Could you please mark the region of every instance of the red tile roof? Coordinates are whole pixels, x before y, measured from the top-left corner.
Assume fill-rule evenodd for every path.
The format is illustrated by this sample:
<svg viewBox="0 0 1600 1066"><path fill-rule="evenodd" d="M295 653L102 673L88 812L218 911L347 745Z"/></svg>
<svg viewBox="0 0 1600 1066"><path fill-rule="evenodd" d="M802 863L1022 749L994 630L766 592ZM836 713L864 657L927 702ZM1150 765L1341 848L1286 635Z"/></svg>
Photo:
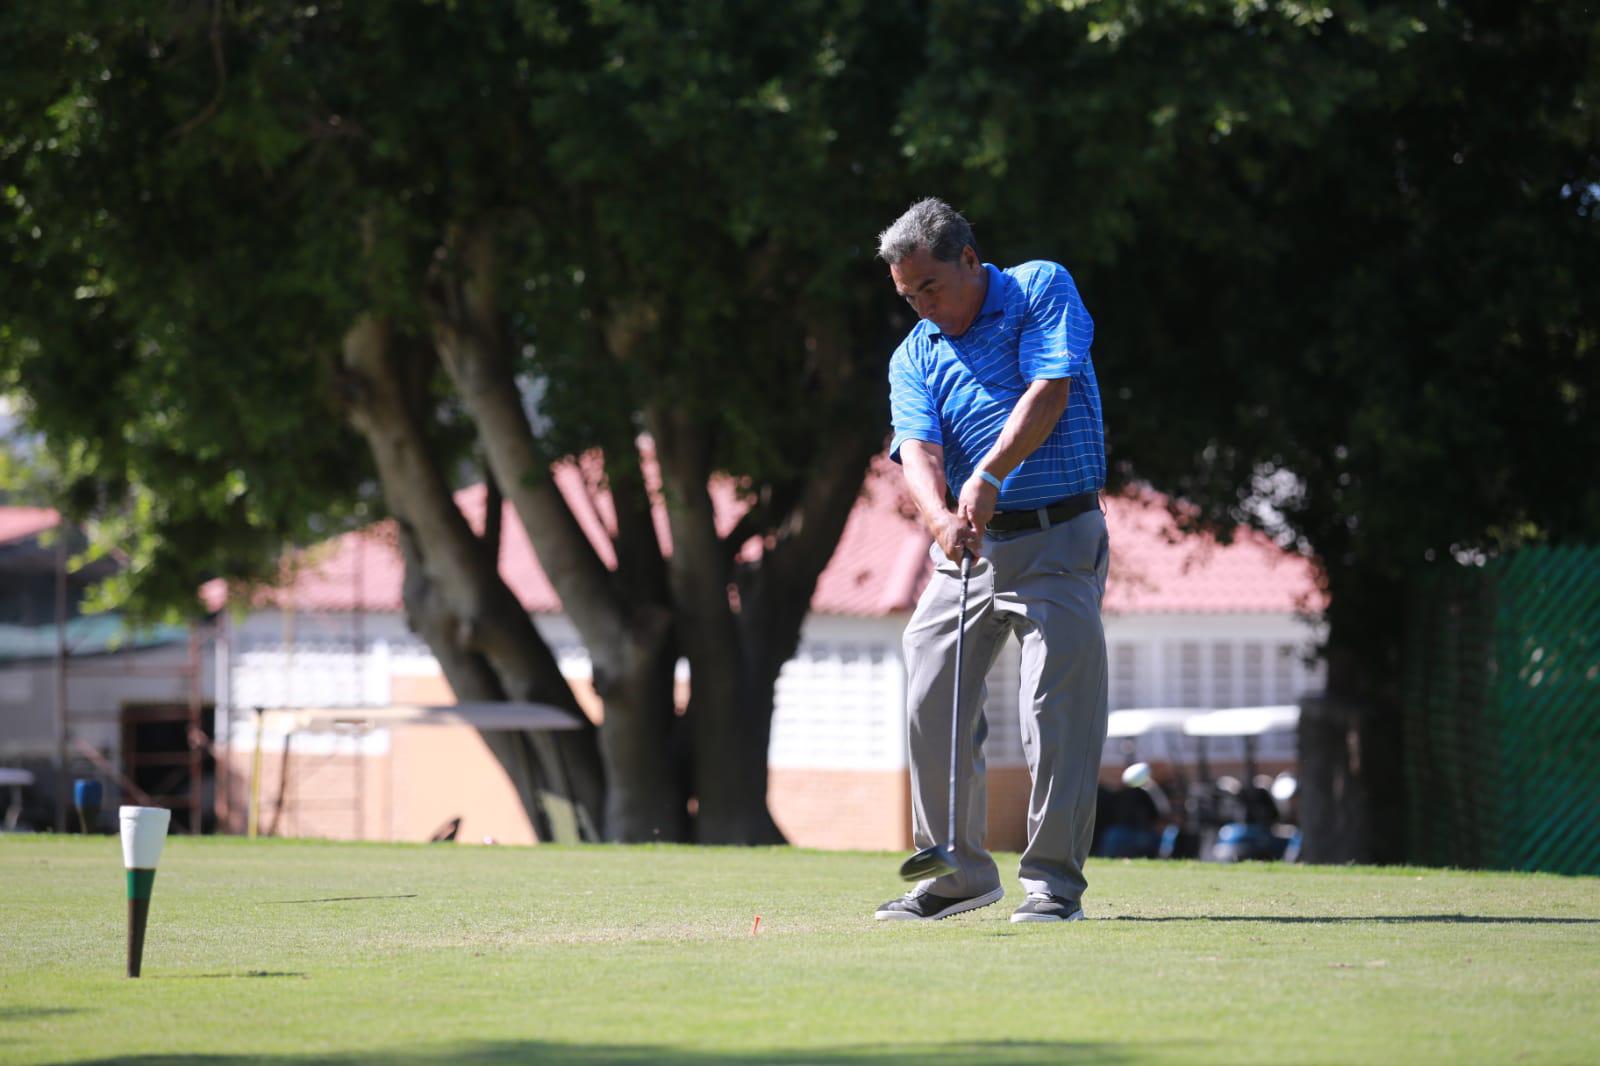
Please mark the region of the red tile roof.
<svg viewBox="0 0 1600 1066"><path fill-rule="evenodd" d="M7 543L25 538L55 527L59 521L58 512L53 509L29 507L0 507L0 544Z"/></svg>
<svg viewBox="0 0 1600 1066"><path fill-rule="evenodd" d="M1149 492L1107 499L1113 563L1105 604L1107 613L1284 612L1322 609L1310 561L1280 549L1259 533L1241 529L1230 545L1220 545L1206 537L1179 537L1159 495ZM898 468L884 456L875 460L834 555L819 578L811 609L825 615L879 616L912 610L931 572L929 542L902 490ZM289 604L302 611L401 611L402 566L393 522L386 521L295 554L286 565L292 577L282 588L259 594L258 606ZM614 512L596 466L567 464L557 468L556 483L604 562L613 567ZM508 506L503 526L500 570L521 602L533 612L558 613L561 605L516 515ZM721 533L730 529L744 510L732 481L719 478L712 491ZM474 529L482 529L485 491L478 486L460 491L455 499ZM208 606L220 608L226 593L215 581L202 590ZM671 546L663 509L656 508L657 533L665 550ZM752 539L741 552L743 559L759 556L760 542Z"/></svg>
<svg viewBox="0 0 1600 1066"><path fill-rule="evenodd" d="M1208 536L1178 533L1162 495L1146 489L1107 499L1107 521L1111 539L1111 567L1103 610L1113 614L1164 613L1320 613L1326 606L1325 596L1317 586L1315 565L1304 556L1284 550L1259 531L1240 526L1226 546Z"/></svg>

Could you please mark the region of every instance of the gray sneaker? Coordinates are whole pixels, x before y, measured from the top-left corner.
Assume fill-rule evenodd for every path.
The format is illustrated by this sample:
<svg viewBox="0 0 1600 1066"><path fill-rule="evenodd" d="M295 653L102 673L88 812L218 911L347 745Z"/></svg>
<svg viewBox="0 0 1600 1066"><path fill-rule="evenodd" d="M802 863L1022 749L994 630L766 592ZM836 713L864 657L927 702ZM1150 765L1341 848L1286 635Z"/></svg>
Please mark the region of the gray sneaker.
<svg viewBox="0 0 1600 1066"><path fill-rule="evenodd" d="M992 890L974 897L960 898L943 897L930 892L914 890L879 906L874 915L875 920L938 920L995 903L1004 897L1004 888L997 887Z"/></svg>
<svg viewBox="0 0 1600 1066"><path fill-rule="evenodd" d="M1030 922L1063 922L1084 920L1084 915L1080 903L1058 896L1030 893L1027 898L1014 912L1010 918L1011 923Z"/></svg>

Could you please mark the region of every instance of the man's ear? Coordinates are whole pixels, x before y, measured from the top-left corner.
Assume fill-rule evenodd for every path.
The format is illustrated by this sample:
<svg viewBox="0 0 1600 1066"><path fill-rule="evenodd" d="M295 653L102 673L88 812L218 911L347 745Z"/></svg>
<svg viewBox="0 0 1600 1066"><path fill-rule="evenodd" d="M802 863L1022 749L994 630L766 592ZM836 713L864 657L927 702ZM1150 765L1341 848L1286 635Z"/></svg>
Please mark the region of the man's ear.
<svg viewBox="0 0 1600 1066"><path fill-rule="evenodd" d="M981 269L981 260L974 248L970 245L965 245L961 255L961 261L964 268L969 272L975 272Z"/></svg>

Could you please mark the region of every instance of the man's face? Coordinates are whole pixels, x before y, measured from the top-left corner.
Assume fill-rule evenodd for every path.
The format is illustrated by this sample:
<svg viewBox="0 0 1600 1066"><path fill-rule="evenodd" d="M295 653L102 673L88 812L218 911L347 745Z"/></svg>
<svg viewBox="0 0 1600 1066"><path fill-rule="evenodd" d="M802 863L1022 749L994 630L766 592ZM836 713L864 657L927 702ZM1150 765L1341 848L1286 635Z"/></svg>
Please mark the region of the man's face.
<svg viewBox="0 0 1600 1066"><path fill-rule="evenodd" d="M941 262L926 249L920 248L889 268L897 291L911 306L919 316L937 326L941 332L954 336L963 335L981 308L985 294L985 271L973 247L966 246L957 261Z"/></svg>

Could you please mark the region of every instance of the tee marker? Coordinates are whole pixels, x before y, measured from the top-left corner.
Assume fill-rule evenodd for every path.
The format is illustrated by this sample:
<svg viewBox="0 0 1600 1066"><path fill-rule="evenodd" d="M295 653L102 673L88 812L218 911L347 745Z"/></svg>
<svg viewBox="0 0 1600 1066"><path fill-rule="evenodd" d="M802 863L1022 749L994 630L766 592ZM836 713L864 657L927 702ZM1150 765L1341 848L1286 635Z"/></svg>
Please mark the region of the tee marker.
<svg viewBox="0 0 1600 1066"><path fill-rule="evenodd" d="M170 811L164 808L121 806L119 812L128 904L126 975L130 978L140 977L144 939L157 864L166 838L170 819Z"/></svg>

